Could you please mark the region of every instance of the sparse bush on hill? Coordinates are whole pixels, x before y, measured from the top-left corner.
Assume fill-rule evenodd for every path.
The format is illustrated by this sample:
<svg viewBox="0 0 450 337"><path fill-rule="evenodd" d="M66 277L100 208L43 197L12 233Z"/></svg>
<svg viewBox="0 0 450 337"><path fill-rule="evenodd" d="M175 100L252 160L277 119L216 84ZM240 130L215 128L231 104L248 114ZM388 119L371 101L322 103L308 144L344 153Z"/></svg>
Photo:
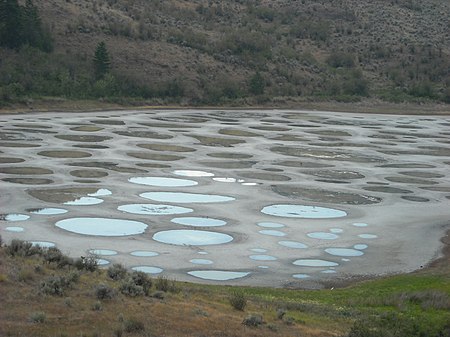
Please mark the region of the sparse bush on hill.
<svg viewBox="0 0 450 337"><path fill-rule="evenodd" d="M128 296L133 297L141 296L145 294L144 290L142 286L136 284L131 278L127 278L120 283L119 289L121 293Z"/></svg>
<svg viewBox="0 0 450 337"><path fill-rule="evenodd" d="M114 280L119 280L124 279L127 274L127 271L125 267L121 264L115 263L107 269L107 273L110 278Z"/></svg>
<svg viewBox="0 0 450 337"><path fill-rule="evenodd" d="M95 286L95 294L97 298L97 299L101 300L110 299L114 298L116 295L116 291L112 288L104 284L99 284Z"/></svg>
<svg viewBox="0 0 450 337"><path fill-rule="evenodd" d="M244 310L247 304L247 299L245 295L241 290L237 289L233 289L230 294L229 297L229 301L232 307L237 310L241 311L245 311Z"/></svg>

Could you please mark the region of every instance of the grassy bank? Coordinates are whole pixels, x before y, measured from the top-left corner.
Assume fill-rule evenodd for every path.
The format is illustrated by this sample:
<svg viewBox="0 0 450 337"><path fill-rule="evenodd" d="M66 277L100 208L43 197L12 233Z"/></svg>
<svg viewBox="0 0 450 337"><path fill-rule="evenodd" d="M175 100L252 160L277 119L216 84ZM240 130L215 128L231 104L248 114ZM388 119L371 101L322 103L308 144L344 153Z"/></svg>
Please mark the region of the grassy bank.
<svg viewBox="0 0 450 337"><path fill-rule="evenodd" d="M308 291L309 290L213 286L177 282L160 277L152 279L145 275L127 272L120 266L115 265L105 269L99 269L91 260L69 259L55 249L37 249L16 240L0 249L0 296L2 303L0 314L0 335L5 336L350 336L431 336L448 336L450 332L450 270L447 256L425 270L411 274L394 276L361 282L342 288Z"/></svg>

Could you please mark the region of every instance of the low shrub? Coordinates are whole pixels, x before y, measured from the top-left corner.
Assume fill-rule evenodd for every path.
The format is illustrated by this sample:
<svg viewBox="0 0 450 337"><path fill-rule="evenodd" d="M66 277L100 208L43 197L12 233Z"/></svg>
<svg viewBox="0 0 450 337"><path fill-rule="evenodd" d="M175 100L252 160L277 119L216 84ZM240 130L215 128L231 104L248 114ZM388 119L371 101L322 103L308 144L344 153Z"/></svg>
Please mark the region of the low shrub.
<svg viewBox="0 0 450 337"><path fill-rule="evenodd" d="M69 275L69 277L59 276L52 276L40 282L39 291L44 294L50 295L63 296L65 290L71 286L75 281L75 277Z"/></svg>
<svg viewBox="0 0 450 337"><path fill-rule="evenodd" d="M159 276L156 281L155 284L155 288L160 291L167 292L171 292L175 293L179 291L174 280L169 280L167 277L163 276Z"/></svg>
<svg viewBox="0 0 450 337"><path fill-rule="evenodd" d="M152 286L152 281L150 277L145 273L141 271L135 271L131 273L131 278L134 283L135 284L142 287L145 295L148 296L151 288Z"/></svg>
<svg viewBox="0 0 450 337"><path fill-rule="evenodd" d="M130 333L140 332L145 331L145 326L143 322L138 320L134 318L132 318L124 321L124 331Z"/></svg>
<svg viewBox="0 0 450 337"><path fill-rule="evenodd" d="M232 307L237 310L241 311L245 311L244 310L247 304L247 299L244 293L240 290L234 289L231 293L229 297L229 301Z"/></svg>
<svg viewBox="0 0 450 337"><path fill-rule="evenodd" d="M120 292L125 295L133 297L141 296L144 295L144 291L143 287L135 284L132 279L125 279L127 280L123 280L119 287Z"/></svg>
<svg viewBox="0 0 450 337"><path fill-rule="evenodd" d="M11 256L21 256L23 257L41 254L43 249L37 246L33 246L32 243L25 241L15 239L11 241L11 242L6 248L6 253L10 255Z"/></svg>
<svg viewBox="0 0 450 337"><path fill-rule="evenodd" d="M100 301L96 301L92 306L91 309L94 311L101 311L103 309L102 305Z"/></svg>
<svg viewBox="0 0 450 337"><path fill-rule="evenodd" d="M107 275L112 279L115 280L119 280L124 279L127 274L127 271L123 265L119 264L113 264L113 265L109 267L107 271Z"/></svg>
<svg viewBox="0 0 450 337"><path fill-rule="evenodd" d="M84 270L92 272L96 271L98 269L98 265L97 260L95 256L91 256L83 257L83 256L78 259L76 259L74 263L75 267L79 270Z"/></svg>
<svg viewBox="0 0 450 337"><path fill-rule="evenodd" d="M243 320L242 324L247 325L245 326L256 327L261 325L264 323L262 315L258 314L252 314L250 315L249 315Z"/></svg>
<svg viewBox="0 0 450 337"><path fill-rule="evenodd" d="M46 314L43 312L35 312L30 315L30 321L33 323L44 323L46 320Z"/></svg>
<svg viewBox="0 0 450 337"><path fill-rule="evenodd" d="M116 295L116 291L112 288L104 284L100 284L95 287L95 294L97 298L97 299L102 300L107 299L111 299L115 297Z"/></svg>

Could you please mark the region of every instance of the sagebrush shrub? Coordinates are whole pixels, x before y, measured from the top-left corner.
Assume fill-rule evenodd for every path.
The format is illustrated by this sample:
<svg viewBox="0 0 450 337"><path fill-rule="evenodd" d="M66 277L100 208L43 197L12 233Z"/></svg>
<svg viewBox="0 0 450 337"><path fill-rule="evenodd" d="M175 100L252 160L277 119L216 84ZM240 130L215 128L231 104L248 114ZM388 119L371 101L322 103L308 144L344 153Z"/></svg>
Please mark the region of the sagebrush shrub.
<svg viewBox="0 0 450 337"><path fill-rule="evenodd" d="M119 264L114 264L108 268L107 273L110 278L114 280L119 280L124 279L127 274L127 271L123 265Z"/></svg>
<svg viewBox="0 0 450 337"><path fill-rule="evenodd" d="M95 287L95 294L97 298L97 299L101 300L106 299L111 299L115 297L116 293L116 291L112 288L104 284L100 284Z"/></svg>
<svg viewBox="0 0 450 337"><path fill-rule="evenodd" d="M245 295L242 291L238 290L233 290L230 295L229 297L229 301L232 307L237 310L242 311L244 310L247 304L247 299Z"/></svg>

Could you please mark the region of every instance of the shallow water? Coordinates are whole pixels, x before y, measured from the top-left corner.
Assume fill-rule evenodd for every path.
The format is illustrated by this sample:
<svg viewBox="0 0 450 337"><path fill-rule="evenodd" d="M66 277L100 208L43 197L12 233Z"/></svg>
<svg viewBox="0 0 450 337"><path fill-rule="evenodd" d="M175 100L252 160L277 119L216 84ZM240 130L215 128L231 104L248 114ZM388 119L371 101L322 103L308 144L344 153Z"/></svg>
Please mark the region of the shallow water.
<svg viewBox="0 0 450 337"><path fill-rule="evenodd" d="M16 226L12 226L10 227L6 227L5 230L11 232L22 232L25 230L23 229L25 228Z"/></svg>
<svg viewBox="0 0 450 337"><path fill-rule="evenodd" d="M286 226L284 225L279 223L267 222L261 222L256 224L258 225L258 226L266 228L281 228Z"/></svg>
<svg viewBox="0 0 450 337"><path fill-rule="evenodd" d="M334 240L338 238L339 238L339 236L333 233L321 232L311 232L313 233L308 233L307 236L314 239L327 240Z"/></svg>
<svg viewBox="0 0 450 337"><path fill-rule="evenodd" d="M280 231L274 230L261 230L257 232L264 235L266 235L280 237L286 236L286 233Z"/></svg>
<svg viewBox="0 0 450 337"><path fill-rule="evenodd" d="M130 253L130 255L138 257L154 257L159 255L159 253L151 251L134 251Z"/></svg>
<svg viewBox="0 0 450 337"><path fill-rule="evenodd" d="M226 281L236 279L242 278L250 274L250 272L240 272L230 271L210 270L201 270L197 271L192 271L188 272L189 275L206 280L222 281Z"/></svg>
<svg viewBox="0 0 450 337"><path fill-rule="evenodd" d="M306 279L311 277L310 275L306 274L296 274L292 275L293 278L300 279Z"/></svg>
<svg viewBox="0 0 450 337"><path fill-rule="evenodd" d="M179 218L175 218L171 220L171 222L187 226L202 227L215 227L222 226L226 225L226 221L221 220L207 217L183 217Z"/></svg>
<svg viewBox="0 0 450 337"><path fill-rule="evenodd" d="M48 248L55 247L56 245L56 244L52 242L42 241L29 241L33 246L37 246L43 248Z"/></svg>
<svg viewBox="0 0 450 337"><path fill-rule="evenodd" d="M362 256L364 253L360 251L355 249L345 248L328 248L324 250L326 251L325 252L331 255L345 257L351 257Z"/></svg>
<svg viewBox="0 0 450 337"><path fill-rule="evenodd" d="M191 170L176 170L172 172L177 175L191 177L212 177L215 175L212 173L203 171Z"/></svg>
<svg viewBox="0 0 450 337"><path fill-rule="evenodd" d="M70 218L56 222L55 226L62 229L75 233L84 235L101 236L121 236L136 235L144 233L148 226L144 223L136 221L120 219L100 218L92 218L86 217L84 218Z"/></svg>
<svg viewBox="0 0 450 337"><path fill-rule="evenodd" d="M88 252L93 255L110 256L117 255L118 253L117 251L104 249L92 249L88 251Z"/></svg>
<svg viewBox="0 0 450 337"><path fill-rule="evenodd" d="M25 221L29 219L30 217L29 215L13 213L9 214L7 214L4 216L4 220L7 221L13 222L20 221Z"/></svg>
<svg viewBox="0 0 450 337"><path fill-rule="evenodd" d="M374 234L359 234L358 237L365 239L373 239L378 238L378 236Z"/></svg>
<svg viewBox="0 0 450 337"><path fill-rule="evenodd" d="M317 259L300 259L295 261L294 260L293 264L298 266L313 267L331 267L338 266L339 264L334 262L325 260Z"/></svg>
<svg viewBox="0 0 450 337"><path fill-rule="evenodd" d="M189 262L193 263L191 264L207 265L213 264L213 261L212 260L204 259L191 259Z"/></svg>
<svg viewBox="0 0 450 337"><path fill-rule="evenodd" d="M276 257L268 255L250 255L249 258L256 261L276 261L277 259Z"/></svg>
<svg viewBox="0 0 450 337"><path fill-rule="evenodd" d="M275 216L284 217L294 217L303 218L318 219L337 218L346 216L347 214L345 211L323 207L288 204L274 204L276 205L265 206L261 211L262 213Z"/></svg>
<svg viewBox="0 0 450 337"><path fill-rule="evenodd" d="M158 232L153 235L153 239L159 242L176 245L190 245L194 246L213 245L222 244L230 242L233 240L233 237L227 234L220 233L216 232L195 230L168 230L164 231Z"/></svg>
<svg viewBox="0 0 450 337"><path fill-rule="evenodd" d="M192 180L172 178L162 177L132 177L127 180L132 183L151 186L162 187L185 187L198 185L198 182Z"/></svg>
<svg viewBox="0 0 450 337"><path fill-rule="evenodd" d="M99 204L104 202L104 200L102 199L97 198L93 197L81 197L74 200L65 202L63 203L64 205L75 206L86 206Z"/></svg>
<svg viewBox="0 0 450 337"><path fill-rule="evenodd" d="M32 209L28 211L31 213L41 215L55 215L64 214L68 212L66 209L56 208L41 208L37 209Z"/></svg>
<svg viewBox="0 0 450 337"><path fill-rule="evenodd" d="M162 268L150 266L137 266L130 268L135 271L139 271L150 274L158 274L162 272L163 270Z"/></svg>
<svg viewBox="0 0 450 337"><path fill-rule="evenodd" d="M305 249L309 247L305 244L299 242L293 241L280 241L277 243L285 247L297 249Z"/></svg>

